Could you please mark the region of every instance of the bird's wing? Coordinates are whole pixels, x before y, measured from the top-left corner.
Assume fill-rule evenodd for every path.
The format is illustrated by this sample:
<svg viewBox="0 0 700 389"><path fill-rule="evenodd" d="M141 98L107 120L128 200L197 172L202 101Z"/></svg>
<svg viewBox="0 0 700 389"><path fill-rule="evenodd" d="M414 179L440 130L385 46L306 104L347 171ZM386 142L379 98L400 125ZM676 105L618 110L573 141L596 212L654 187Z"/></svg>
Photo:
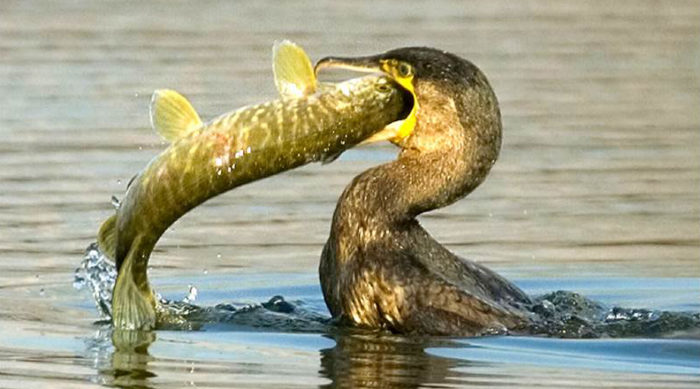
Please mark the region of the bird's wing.
<svg viewBox="0 0 700 389"><path fill-rule="evenodd" d="M476 295L486 297L494 301L506 303L521 303L526 304L530 302L529 297L514 284L488 268L475 262L459 257L440 244L426 231L417 223L411 227L410 237L414 240L409 250L411 254L411 260L421 264L426 270L442 279L448 283L456 286L460 289Z"/></svg>
<svg viewBox="0 0 700 389"><path fill-rule="evenodd" d="M455 260L459 262L464 270L465 274L472 275L471 281L487 293L490 298L496 301L507 303L515 303L530 304L530 297L516 285L492 270L483 265L475 262L455 255Z"/></svg>
<svg viewBox="0 0 700 389"><path fill-rule="evenodd" d="M374 299L382 312L399 312L398 316L388 324L401 332L414 332L436 334L446 334L475 335L494 330L498 331L517 327L524 322L524 318L517 313L492 301L486 297L473 293L445 280L438 274L432 273L418 262L406 258L398 260L375 261L375 271L384 286L378 290L380 294Z"/></svg>

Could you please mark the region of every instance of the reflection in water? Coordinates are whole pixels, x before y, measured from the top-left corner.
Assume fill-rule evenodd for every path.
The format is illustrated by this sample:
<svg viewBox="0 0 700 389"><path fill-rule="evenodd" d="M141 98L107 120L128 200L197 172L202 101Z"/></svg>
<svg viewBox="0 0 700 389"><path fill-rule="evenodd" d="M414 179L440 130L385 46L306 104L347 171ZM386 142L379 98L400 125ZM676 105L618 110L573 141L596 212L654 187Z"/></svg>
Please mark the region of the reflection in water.
<svg viewBox="0 0 700 389"><path fill-rule="evenodd" d="M449 371L467 362L427 354L424 349L449 343L451 347L460 347L447 340L442 341L425 337L407 337L376 333L352 333L350 334L333 334L328 336L336 341L336 347L321 350L321 374L333 382L325 387L360 388L365 387L388 388L414 388L429 384L434 385L438 384L447 385L454 379L454 374Z"/></svg>
<svg viewBox="0 0 700 389"><path fill-rule="evenodd" d="M455 349L469 345L442 338L397 336L391 334L358 330L335 330L323 336L335 341L335 346L321 350L319 375L332 381L321 387L364 388L414 388L433 385L448 386L465 381L459 377L474 375L464 373L464 368L475 364L465 360L427 354L425 349L437 347ZM94 352L98 383L106 386L147 388L160 386L165 383L154 373L159 366L161 370L164 364L182 365L187 362L179 357L156 357L149 354L149 348L156 340L156 332L106 329L97 333L89 342L89 348ZM256 372L256 361L252 360L218 368L206 363L200 366L201 373L234 373L244 371ZM165 380L172 384L179 381ZM455 370L459 366L462 371Z"/></svg>
<svg viewBox="0 0 700 389"><path fill-rule="evenodd" d="M94 381L106 386L129 387L171 387L185 384L200 387L310 387L310 377L324 380L313 384L329 388L397 388L486 386L490 385L503 386L521 385L547 378L552 366L567 367L571 373L582 369L685 374L684 382L696 375L698 352L697 341L679 340L566 340L526 337L487 337L475 339L402 336L379 332L343 329L329 327L324 335L296 335L273 333L261 336L260 332L175 332L159 334L159 342L153 344L157 335L152 332L113 331L106 329L91 340L89 348L95 358L94 368L98 374ZM659 387L657 381L645 381L650 377L638 376L632 386L622 374L614 377L630 387ZM533 381L526 378L531 376L540 377ZM299 368L304 365L309 367L308 371ZM328 339L336 343L331 348Z"/></svg>
<svg viewBox="0 0 700 389"><path fill-rule="evenodd" d="M135 331L114 329L112 335L112 341L115 347L114 353L112 355L112 367L111 372L113 376L114 380L113 384L120 386L140 386L156 375L148 370L148 363L153 359L148 353L148 347L155 341L156 337L155 333L151 331Z"/></svg>
<svg viewBox="0 0 700 389"><path fill-rule="evenodd" d="M149 380L157 376L147 364L155 359L148 353L148 348L156 339L156 333L152 331L119 330L111 329L101 330L96 333L95 337L89 340L88 347L94 354L96 368L98 372L98 382L103 385L121 387L134 387L138 388L149 387Z"/></svg>

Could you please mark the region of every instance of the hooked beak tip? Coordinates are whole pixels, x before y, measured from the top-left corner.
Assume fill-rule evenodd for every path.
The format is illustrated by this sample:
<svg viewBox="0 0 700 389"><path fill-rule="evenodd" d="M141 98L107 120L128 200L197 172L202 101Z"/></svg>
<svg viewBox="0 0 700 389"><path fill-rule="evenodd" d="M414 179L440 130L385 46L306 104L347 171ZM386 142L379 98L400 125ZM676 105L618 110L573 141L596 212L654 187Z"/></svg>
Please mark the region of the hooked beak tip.
<svg viewBox="0 0 700 389"><path fill-rule="evenodd" d="M335 57L325 57L317 61L317 62L314 67L314 71L315 75L318 75L319 71L325 68L333 67L333 63L335 62Z"/></svg>
<svg viewBox="0 0 700 389"><path fill-rule="evenodd" d="M375 57L358 57L354 58L340 57L325 57L317 62L314 68L314 72L317 76L320 70L331 68L345 69L355 71L367 73L382 72L378 62Z"/></svg>

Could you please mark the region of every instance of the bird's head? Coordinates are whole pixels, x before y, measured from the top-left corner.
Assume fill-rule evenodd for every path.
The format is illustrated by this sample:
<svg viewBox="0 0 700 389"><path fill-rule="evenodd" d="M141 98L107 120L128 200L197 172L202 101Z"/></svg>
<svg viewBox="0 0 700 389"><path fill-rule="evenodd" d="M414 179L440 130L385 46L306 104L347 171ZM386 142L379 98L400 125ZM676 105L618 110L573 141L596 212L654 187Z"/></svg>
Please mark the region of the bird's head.
<svg viewBox="0 0 700 389"><path fill-rule="evenodd" d="M391 141L405 146L408 138L420 138L408 143L417 143L419 148L433 149L444 146L443 142L453 142L457 131L480 129L497 136L500 144L500 113L495 95L485 76L475 65L459 56L433 48L421 47L406 47L392 50L378 55L358 57L326 57L317 62L315 69L316 73L325 68L341 68L364 72L381 72L391 77L413 96L413 105L408 116L395 131L395 136Z"/></svg>

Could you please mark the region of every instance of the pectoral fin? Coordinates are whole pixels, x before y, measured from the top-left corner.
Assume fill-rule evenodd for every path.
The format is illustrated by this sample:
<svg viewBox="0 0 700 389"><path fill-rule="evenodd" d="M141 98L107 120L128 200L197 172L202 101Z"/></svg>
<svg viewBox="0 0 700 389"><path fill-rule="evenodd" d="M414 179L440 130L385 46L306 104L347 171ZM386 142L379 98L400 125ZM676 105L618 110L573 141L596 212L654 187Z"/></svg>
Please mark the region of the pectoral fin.
<svg viewBox="0 0 700 389"><path fill-rule="evenodd" d="M317 82L311 61L303 49L289 40L285 40L280 42L276 42L273 47L273 68L275 83L276 87L282 98L296 98L315 93L317 89Z"/></svg>
<svg viewBox="0 0 700 389"><path fill-rule="evenodd" d="M384 141L388 141L398 145L405 137L401 135L407 125L406 120L402 120L391 123L375 134L359 143L359 145L365 145ZM328 164L336 160L345 150L342 150L336 153L324 156L321 160L322 165ZM407 124L411 125L411 123Z"/></svg>
<svg viewBox="0 0 700 389"><path fill-rule="evenodd" d="M330 164L338 158L340 157L340 155L345 151L343 150L340 151L336 153L326 155L320 160L322 165Z"/></svg>
<svg viewBox="0 0 700 389"><path fill-rule="evenodd" d="M174 90L162 89L154 92L151 100L150 109L151 122L152 126L157 133L166 140L171 142L200 127L202 122L198 114L186 98Z"/></svg>
<svg viewBox="0 0 700 389"><path fill-rule="evenodd" d="M401 130L405 124L403 119L402 121L397 121L390 124L380 131L374 134L370 137L362 141L359 145L365 145L378 142L385 141L389 141L393 143L397 143L403 138L399 135L401 134Z"/></svg>

